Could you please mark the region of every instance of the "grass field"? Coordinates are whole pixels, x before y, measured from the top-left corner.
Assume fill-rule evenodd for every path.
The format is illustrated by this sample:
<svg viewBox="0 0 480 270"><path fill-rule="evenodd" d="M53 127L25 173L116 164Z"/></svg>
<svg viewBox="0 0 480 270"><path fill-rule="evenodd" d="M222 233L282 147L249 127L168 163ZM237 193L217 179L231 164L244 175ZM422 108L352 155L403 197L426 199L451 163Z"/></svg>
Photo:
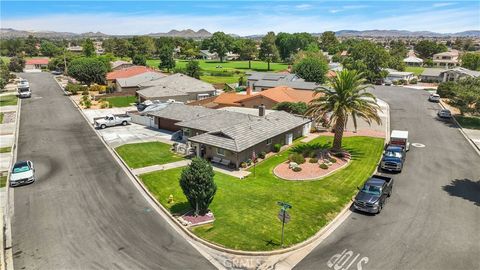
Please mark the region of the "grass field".
<svg viewBox="0 0 480 270"><path fill-rule="evenodd" d="M117 152L127 164L130 168L139 168L153 165L164 164L182 160L182 157L173 153L170 149L171 146L167 144L159 142L147 142L145 143L141 143L127 144L114 148Z"/></svg>
<svg viewBox="0 0 480 270"><path fill-rule="evenodd" d="M4 113L1 113L0 111L0 124L2 124L3 123Z"/></svg>
<svg viewBox="0 0 480 270"><path fill-rule="evenodd" d="M455 116L455 118L462 127L468 129L475 129L480 130L480 117L475 117L459 116Z"/></svg>
<svg viewBox="0 0 480 270"><path fill-rule="evenodd" d="M423 67L419 67L407 66L405 69L406 72L412 72L416 75L418 76L419 75L424 71L424 68Z"/></svg>
<svg viewBox="0 0 480 270"><path fill-rule="evenodd" d="M7 153L11 152L11 147L1 147L0 149L0 153Z"/></svg>
<svg viewBox="0 0 480 270"><path fill-rule="evenodd" d="M108 104L112 104L113 107L126 107L131 106L131 104L136 102L137 100L135 96L120 96L116 97L109 97L105 99L110 103Z"/></svg>
<svg viewBox="0 0 480 270"><path fill-rule="evenodd" d="M350 200L357 190L357 186L361 185L371 174L374 170L383 147L383 139L364 137L350 137L344 139L344 147L350 151L353 160L349 166L319 181L296 182L281 180L275 177L272 172L273 168L280 163L286 161L289 151L285 151L262 162L256 168L256 176L251 175L241 180L215 171L215 181L218 187L214 200L210 207L215 216L215 222L211 225L207 225L193 228L193 232L204 239L230 248L255 251L279 249L281 224L277 217L279 209L276 202L283 201L292 204L293 208L289 210L291 221L285 227L285 243L287 247L306 240L317 232L336 216ZM155 172L139 176L158 201L173 213L182 213L190 208L184 195L179 185L179 178L182 168L168 170ZM321 136L310 143L331 144L332 138ZM171 193L174 197L175 203L171 205L166 202Z"/></svg>
<svg viewBox="0 0 480 270"><path fill-rule="evenodd" d="M4 106L17 105L18 99L16 95L6 95L4 96L0 96L0 106Z"/></svg>
<svg viewBox="0 0 480 270"><path fill-rule="evenodd" d="M6 186L7 176L0 176L0 188L4 187Z"/></svg>

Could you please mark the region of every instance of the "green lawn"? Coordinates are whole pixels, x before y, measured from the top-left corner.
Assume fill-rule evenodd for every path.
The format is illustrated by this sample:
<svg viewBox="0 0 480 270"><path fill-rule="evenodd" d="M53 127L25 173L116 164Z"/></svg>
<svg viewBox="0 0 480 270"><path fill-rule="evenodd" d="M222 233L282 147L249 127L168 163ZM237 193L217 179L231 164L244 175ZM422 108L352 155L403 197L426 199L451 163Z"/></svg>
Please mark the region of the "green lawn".
<svg viewBox="0 0 480 270"><path fill-rule="evenodd" d="M175 154L170 150L171 146L167 144L159 142L147 142L143 143L126 144L115 148L117 152L128 165L129 167L134 168L139 168L153 165L170 163L172 162L179 161L183 159L181 156Z"/></svg>
<svg viewBox="0 0 480 270"><path fill-rule="evenodd" d="M413 72L414 74L418 76L419 75L424 71L424 68L422 67L407 66L405 69L405 71L409 72Z"/></svg>
<svg viewBox="0 0 480 270"><path fill-rule="evenodd" d="M289 246L306 240L317 232L337 215L356 193L356 187L361 185L373 172L383 148L383 140L378 138L360 137L344 138L344 147L352 153L353 160L349 166L321 180L300 182L287 181L276 178L272 173L274 167L287 159L289 151L285 151L262 162L256 167L256 176L251 175L243 180L241 180L215 171L215 181L218 187L214 200L210 207L216 218L214 224L194 228L193 232L204 239L230 248L255 251L279 249L281 224L277 217L279 209L276 201L286 201L294 206L290 211L291 221L285 227L285 244ZM190 208L179 186L179 178L182 168L168 170L155 172L139 176L159 202L174 213L181 213ZM321 136L310 143L331 143L332 137ZM174 197L175 202L172 206L166 202L171 193Z"/></svg>
<svg viewBox="0 0 480 270"><path fill-rule="evenodd" d="M18 99L16 95L6 95L4 96L0 96L0 106L6 106L13 105L17 105L17 103Z"/></svg>
<svg viewBox="0 0 480 270"><path fill-rule="evenodd" d="M2 124L3 123L4 113L0 113L0 124Z"/></svg>
<svg viewBox="0 0 480 270"><path fill-rule="evenodd" d="M215 76L203 75L205 76L200 76L200 79L205 82L212 84L223 84L228 83L226 84L234 83L238 83L240 76Z"/></svg>
<svg viewBox="0 0 480 270"><path fill-rule="evenodd" d="M11 147L1 147L0 149L0 153L6 153L11 152Z"/></svg>
<svg viewBox="0 0 480 270"><path fill-rule="evenodd" d="M107 97L106 100L110 103L108 104L112 104L113 107L126 107L131 106L131 104L136 102L137 100L135 96L118 96L116 97Z"/></svg>
<svg viewBox="0 0 480 270"><path fill-rule="evenodd" d="M0 188L5 187L6 185L7 180L7 176L0 176Z"/></svg>
<svg viewBox="0 0 480 270"><path fill-rule="evenodd" d="M462 127L468 129L475 129L480 130L480 117L475 117L459 116L455 116L455 118Z"/></svg>

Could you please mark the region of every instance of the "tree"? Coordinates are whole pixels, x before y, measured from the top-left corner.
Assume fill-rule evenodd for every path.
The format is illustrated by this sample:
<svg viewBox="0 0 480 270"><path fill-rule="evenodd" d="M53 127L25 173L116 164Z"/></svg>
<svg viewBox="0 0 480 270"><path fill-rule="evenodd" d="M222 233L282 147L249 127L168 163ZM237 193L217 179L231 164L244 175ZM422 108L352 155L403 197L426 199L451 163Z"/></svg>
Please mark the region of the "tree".
<svg viewBox="0 0 480 270"><path fill-rule="evenodd" d="M378 114L380 108L376 101L376 97L372 94L365 91L368 87L364 78L363 80L362 74L354 70L350 71L345 69L340 72L337 72L335 76L329 79L330 87L320 87L316 90L314 99L309 103L306 115L311 116L315 122L320 123L326 118L329 125L333 124L334 128L334 134L333 151L341 151L344 129L349 117L352 117L353 123L356 130L357 126L357 118L363 118L369 125L373 121L380 124L381 120Z"/></svg>
<svg viewBox="0 0 480 270"><path fill-rule="evenodd" d="M23 58L20 54L16 56L11 58L10 61L9 66L9 70L12 72L23 72L24 67L26 62L24 58Z"/></svg>
<svg viewBox="0 0 480 270"><path fill-rule="evenodd" d="M462 66L471 70L479 70L480 72L480 53L476 53L470 52L469 53L465 53L461 58L461 60Z"/></svg>
<svg viewBox="0 0 480 270"><path fill-rule="evenodd" d="M251 69L251 60L254 60L258 52L255 41L251 39L237 39L235 43L235 47L234 52L239 54L239 59L242 60L248 60L249 62L249 69Z"/></svg>
<svg viewBox="0 0 480 270"><path fill-rule="evenodd" d="M444 52L448 50L446 46L442 44L438 44L434 41L426 40L421 40L416 44L414 45L414 49L417 54L422 58L427 59L425 58L430 58L435 54L442 52Z"/></svg>
<svg viewBox="0 0 480 270"><path fill-rule="evenodd" d="M281 102L279 103L278 103L274 106L273 107L274 110L278 110L285 111L289 113L301 115L304 115L307 109L307 104L304 102Z"/></svg>
<svg viewBox="0 0 480 270"><path fill-rule="evenodd" d="M284 62L291 60L291 56L298 52L300 50L304 50L311 45L317 45L316 39L311 34L307 33L296 33L292 34L280 32L275 39L275 44L279 52L280 57Z"/></svg>
<svg viewBox="0 0 480 270"><path fill-rule="evenodd" d="M166 69L169 73L170 69L174 68L176 64L174 58L174 49L173 44L165 44L160 48L159 52L159 56L160 60L159 67L161 69Z"/></svg>
<svg viewBox="0 0 480 270"><path fill-rule="evenodd" d="M396 57L401 59L403 60L407 55L408 51L406 47L404 42L400 40L396 41L395 40L390 42L390 48L389 53L392 57Z"/></svg>
<svg viewBox="0 0 480 270"><path fill-rule="evenodd" d="M81 56L79 55L71 52L65 51L64 53L59 55L55 56L49 60L48 67L49 70L52 70L65 71L65 69L72 60Z"/></svg>
<svg viewBox="0 0 480 270"><path fill-rule="evenodd" d="M27 55L31 57L33 56L37 56L38 54L37 43L37 39L31 35L29 35L25 41L24 46L24 50L26 54Z"/></svg>
<svg viewBox="0 0 480 270"><path fill-rule="evenodd" d="M279 55L278 49L277 48L275 44L276 37L274 32L268 32L262 39L261 46L260 44L259 58L264 61L267 62L268 66L267 70L270 71L270 63L273 62L278 61Z"/></svg>
<svg viewBox="0 0 480 270"><path fill-rule="evenodd" d="M154 40L151 37L147 36L137 36L133 37L131 42L131 46L129 46L129 56L133 58L134 55L139 54L144 55L148 57L152 56L156 49Z"/></svg>
<svg viewBox="0 0 480 270"><path fill-rule="evenodd" d="M194 61L192 60L188 62L186 66L186 74L191 77L198 79L200 79L200 73L201 75L200 69L201 71L200 66L198 61Z"/></svg>
<svg viewBox="0 0 480 270"><path fill-rule="evenodd" d="M85 84L89 86L93 83L103 84L105 81L105 75L107 71L107 67L105 66L103 62L96 58L81 57L76 59L72 60L68 66L68 75Z"/></svg>
<svg viewBox="0 0 480 270"><path fill-rule="evenodd" d="M210 39L209 44L209 51L213 53L217 53L218 57L219 57L221 62L223 62L223 60L227 53L232 49L233 43L233 39L231 36L227 35L223 32L215 32Z"/></svg>
<svg viewBox="0 0 480 270"><path fill-rule="evenodd" d="M441 83L438 87L437 93L443 97L449 99L448 103L453 106L459 109L461 114L464 115L465 113L480 114L480 78L466 78L453 82L445 82Z"/></svg>
<svg viewBox="0 0 480 270"><path fill-rule="evenodd" d="M205 215L208 211L209 206L213 200L217 187L214 181L214 173L211 165L206 160L196 157L194 157L190 165L183 169L179 182L184 194L194 211L194 215Z"/></svg>
<svg viewBox="0 0 480 270"><path fill-rule="evenodd" d="M147 59L145 55L139 54L135 54L137 55L134 55L132 59L132 63L135 65L146 66L146 63Z"/></svg>
<svg viewBox="0 0 480 270"><path fill-rule="evenodd" d="M23 49L24 44L23 40L16 38L14 39L0 39L0 41L1 55L14 56L22 52L22 47Z"/></svg>
<svg viewBox="0 0 480 270"><path fill-rule="evenodd" d="M327 32L323 32L320 38L320 46L322 50L330 53L333 54L337 53L339 50L339 42L335 35L335 32L329 31L325 31Z"/></svg>
<svg viewBox="0 0 480 270"><path fill-rule="evenodd" d="M325 80L325 75L329 68L327 62L322 58L317 58L309 57L301 60L297 63L293 65L293 72L300 77L309 82L323 83Z"/></svg>
<svg viewBox="0 0 480 270"><path fill-rule="evenodd" d="M56 55L61 52L60 48L56 46L53 42L47 40L43 40L41 43L40 48L40 52L45 56L52 57Z"/></svg>
<svg viewBox="0 0 480 270"><path fill-rule="evenodd" d="M389 65L390 56L386 50L381 46L371 42L367 40L363 40L358 42L353 43L353 46L349 50L350 56L345 58L342 64L348 69L352 70L356 70L363 74L370 82L374 82L379 79L384 78L385 73L381 70Z"/></svg>
<svg viewBox="0 0 480 270"><path fill-rule="evenodd" d="M82 43L83 50L83 54L87 57L91 57L95 55L95 48L93 42L90 38L87 38L83 44Z"/></svg>

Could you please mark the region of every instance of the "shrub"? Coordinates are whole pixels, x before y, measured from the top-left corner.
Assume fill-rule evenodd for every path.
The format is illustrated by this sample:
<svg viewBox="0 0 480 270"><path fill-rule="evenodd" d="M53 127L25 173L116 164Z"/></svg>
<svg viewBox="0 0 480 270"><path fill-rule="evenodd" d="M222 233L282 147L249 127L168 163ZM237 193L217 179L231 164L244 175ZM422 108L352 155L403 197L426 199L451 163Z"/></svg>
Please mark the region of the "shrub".
<svg viewBox="0 0 480 270"><path fill-rule="evenodd" d="M266 152L263 151L259 153L259 158L264 159L266 156Z"/></svg>
<svg viewBox="0 0 480 270"><path fill-rule="evenodd" d="M318 166L322 169L328 169L328 165L327 165L324 163L323 163Z"/></svg>
<svg viewBox="0 0 480 270"><path fill-rule="evenodd" d="M303 169L300 167L294 167L292 170L295 172L299 172Z"/></svg>
<svg viewBox="0 0 480 270"><path fill-rule="evenodd" d="M102 86L98 85L93 85L89 87L89 91L101 92L103 90Z"/></svg>
<svg viewBox="0 0 480 270"><path fill-rule="evenodd" d="M310 158L309 161L309 163L317 163L318 161L318 159L316 158Z"/></svg>
<svg viewBox="0 0 480 270"><path fill-rule="evenodd" d="M413 79L409 81L411 82L409 83L413 84L417 84L417 82L418 82L416 78Z"/></svg>
<svg viewBox="0 0 480 270"><path fill-rule="evenodd" d="M113 104L112 103L108 103L108 106L109 108L113 108Z"/></svg>
<svg viewBox="0 0 480 270"><path fill-rule="evenodd" d="M289 160L298 164L302 164L305 163L305 159L302 155L297 153L294 153L289 156Z"/></svg>
<svg viewBox="0 0 480 270"><path fill-rule="evenodd" d="M337 161L335 158L331 157L330 156L329 161L332 163L336 163Z"/></svg>
<svg viewBox="0 0 480 270"><path fill-rule="evenodd" d="M82 93L83 96L89 95L89 90L85 89L87 90L83 90Z"/></svg>
<svg viewBox="0 0 480 270"><path fill-rule="evenodd" d="M333 153L333 157L334 156L338 158L344 158L345 156L343 152L335 152L337 153Z"/></svg>
<svg viewBox="0 0 480 270"><path fill-rule="evenodd" d="M84 100L84 104L86 108L90 108L92 104L90 100L86 100L85 102Z"/></svg>
<svg viewBox="0 0 480 270"><path fill-rule="evenodd" d="M103 109L108 107L109 105L109 103L105 101L104 101L100 103L100 108L102 108Z"/></svg>
<svg viewBox="0 0 480 270"><path fill-rule="evenodd" d="M393 85L399 85L399 81L393 81L393 83L392 81Z"/></svg>
<svg viewBox="0 0 480 270"><path fill-rule="evenodd" d="M246 162L242 162L240 165L240 167L245 168L247 167L247 163Z"/></svg>
<svg viewBox="0 0 480 270"><path fill-rule="evenodd" d="M275 144L273 147L273 151L277 153L281 151L280 150L282 146L281 144Z"/></svg>
<svg viewBox="0 0 480 270"><path fill-rule="evenodd" d="M246 162L249 167L252 163L252 160L250 159L249 158Z"/></svg>

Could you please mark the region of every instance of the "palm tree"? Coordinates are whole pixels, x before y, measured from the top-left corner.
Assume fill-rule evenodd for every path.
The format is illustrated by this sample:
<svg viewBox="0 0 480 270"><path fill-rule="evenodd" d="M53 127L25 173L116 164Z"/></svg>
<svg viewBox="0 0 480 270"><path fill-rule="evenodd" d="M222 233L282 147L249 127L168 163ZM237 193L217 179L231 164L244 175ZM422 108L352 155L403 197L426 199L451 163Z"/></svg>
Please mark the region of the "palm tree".
<svg viewBox="0 0 480 270"><path fill-rule="evenodd" d="M333 124L334 128L334 134L333 151L337 151L341 150L343 134L349 116L351 116L356 131L357 127L357 118L364 119L369 125L374 121L379 124L382 122L378 114L380 108L376 102L376 97L372 94L365 91L371 86L366 84L366 80L355 70L349 70L345 69L340 72L336 72L336 76L329 79L329 87L322 86L316 89L315 93L315 97L308 105L306 115L313 117L314 122L320 122L325 119L329 125Z"/></svg>

